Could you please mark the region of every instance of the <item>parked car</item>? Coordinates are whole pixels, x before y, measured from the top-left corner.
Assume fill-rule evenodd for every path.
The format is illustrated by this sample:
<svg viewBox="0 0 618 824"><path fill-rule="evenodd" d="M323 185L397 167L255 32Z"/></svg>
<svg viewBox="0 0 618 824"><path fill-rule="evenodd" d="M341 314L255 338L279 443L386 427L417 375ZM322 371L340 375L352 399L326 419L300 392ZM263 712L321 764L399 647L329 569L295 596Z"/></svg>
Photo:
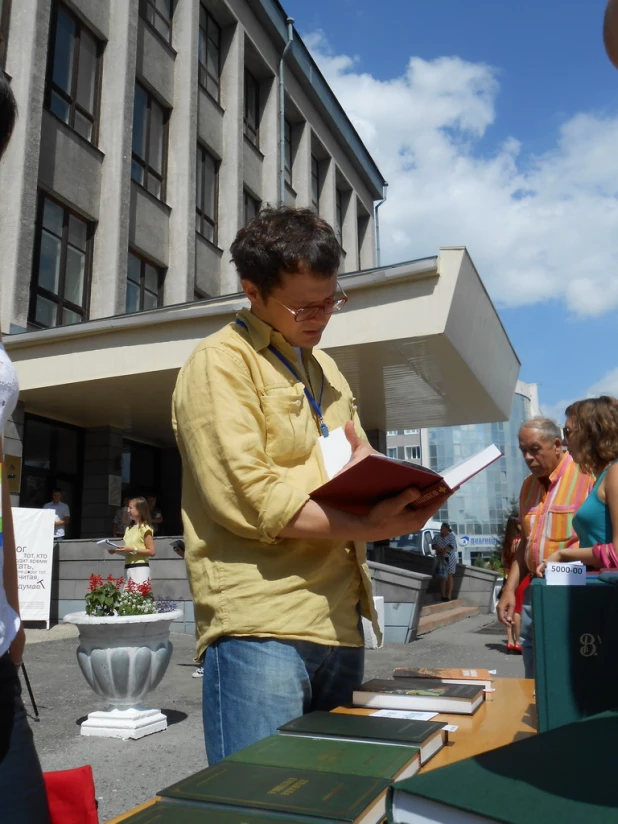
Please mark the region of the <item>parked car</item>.
<svg viewBox="0 0 618 824"><path fill-rule="evenodd" d="M433 554L431 547L435 536L439 535L441 523L434 521L428 521L423 528L419 531L400 536L390 541L390 547L407 551L426 556L432 556Z"/></svg>

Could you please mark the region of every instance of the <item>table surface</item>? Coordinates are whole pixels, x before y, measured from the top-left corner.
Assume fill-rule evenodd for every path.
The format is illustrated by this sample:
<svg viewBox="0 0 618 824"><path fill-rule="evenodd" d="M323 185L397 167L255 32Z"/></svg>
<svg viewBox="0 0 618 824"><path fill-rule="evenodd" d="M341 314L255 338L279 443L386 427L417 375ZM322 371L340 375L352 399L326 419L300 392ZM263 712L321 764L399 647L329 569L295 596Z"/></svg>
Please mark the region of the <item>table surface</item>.
<svg viewBox="0 0 618 824"><path fill-rule="evenodd" d="M529 736L536 732L536 709L533 695L534 681L529 679L495 678L495 692L486 692L486 699L473 716L440 713L433 720L458 727L457 731L449 734L449 743L421 768L421 772L426 772L479 754ZM119 824L140 810L148 808L157 802L159 798L154 798L126 813L111 820L106 824ZM368 708L340 707L335 712L369 715L378 710Z"/></svg>
<svg viewBox="0 0 618 824"><path fill-rule="evenodd" d="M449 743L421 768L421 772L426 772L479 754L529 736L536 732L536 709L533 695L534 689L534 679L495 678L495 692L486 692L486 699L473 716L440 713L431 721L443 721L445 725L453 725L458 727L457 731L449 734ZM369 715L375 713L376 709L352 707L348 708L340 707L335 712Z"/></svg>

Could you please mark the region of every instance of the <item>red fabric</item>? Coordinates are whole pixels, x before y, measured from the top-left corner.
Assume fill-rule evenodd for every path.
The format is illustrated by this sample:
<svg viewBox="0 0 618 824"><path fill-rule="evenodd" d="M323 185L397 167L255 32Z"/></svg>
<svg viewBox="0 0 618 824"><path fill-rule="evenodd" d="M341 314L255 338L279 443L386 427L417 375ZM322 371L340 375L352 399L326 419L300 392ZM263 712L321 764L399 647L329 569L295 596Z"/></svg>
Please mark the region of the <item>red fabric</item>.
<svg viewBox="0 0 618 824"><path fill-rule="evenodd" d="M600 567L603 569L614 569L618 568L618 555L612 542L607 544L597 544L592 547L592 550L595 557L600 563Z"/></svg>
<svg viewBox="0 0 618 824"><path fill-rule="evenodd" d="M517 587L515 598L516 597L515 613L521 614L525 593L531 581L531 575L527 574Z"/></svg>
<svg viewBox="0 0 618 824"><path fill-rule="evenodd" d="M86 765L79 768L68 770L49 772L44 773L51 824L99 824L95 796L95 788L91 766Z"/></svg>

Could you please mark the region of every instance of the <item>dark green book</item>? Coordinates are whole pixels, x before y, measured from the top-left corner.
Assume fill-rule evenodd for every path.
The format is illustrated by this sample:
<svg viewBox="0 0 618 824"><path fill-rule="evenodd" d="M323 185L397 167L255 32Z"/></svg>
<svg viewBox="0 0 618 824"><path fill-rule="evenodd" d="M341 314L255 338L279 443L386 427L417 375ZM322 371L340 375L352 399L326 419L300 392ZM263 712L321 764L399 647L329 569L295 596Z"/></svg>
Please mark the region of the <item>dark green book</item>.
<svg viewBox="0 0 618 824"><path fill-rule="evenodd" d="M176 783L161 791L159 795L172 799L195 802L204 810L217 810L248 813L252 810L271 814L276 821L280 814L305 817L305 821L320 822L327 821L354 824L376 824L384 818L386 790L391 782L386 779L277 767L223 761Z"/></svg>
<svg viewBox="0 0 618 824"><path fill-rule="evenodd" d="M506 824L545 824L556 821L562 824L608 824L618 819L618 791L616 787L616 743L618 739L618 712L608 712L558 728L394 784L388 794L387 809L389 822L400 824L473 824L490 821Z"/></svg>
<svg viewBox="0 0 618 824"><path fill-rule="evenodd" d="M191 802L184 804L180 802L168 802L163 800L150 807L135 814L124 820L129 824L272 824L274 818L270 815L263 815L259 813L233 812L210 810L206 812ZM285 816L276 818L277 824L307 824L307 819Z"/></svg>
<svg viewBox="0 0 618 824"><path fill-rule="evenodd" d="M281 726L278 731L283 735L305 736L311 738L329 738L353 741L362 741L393 745L419 747L421 764L425 763L442 748L446 740L443 722L424 721L342 713L314 711L293 720Z"/></svg>
<svg viewBox="0 0 618 824"><path fill-rule="evenodd" d="M586 586L548 586L543 578L533 581L531 590L534 619L536 698L539 733L618 706L618 587L608 579L588 577Z"/></svg>
<svg viewBox="0 0 618 824"><path fill-rule="evenodd" d="M479 685L448 684L443 681L423 678L398 678L394 679L374 679L365 683L353 692L353 705L389 709L430 711L461 714L473 714L484 701L484 688Z"/></svg>
<svg viewBox="0 0 618 824"><path fill-rule="evenodd" d="M322 739L281 735L273 735L235 753L224 760L242 763L257 764L268 766L284 766L290 769L305 769L349 775L365 776L395 780L411 777L420 769L419 746L395 747L382 744L332 739Z"/></svg>

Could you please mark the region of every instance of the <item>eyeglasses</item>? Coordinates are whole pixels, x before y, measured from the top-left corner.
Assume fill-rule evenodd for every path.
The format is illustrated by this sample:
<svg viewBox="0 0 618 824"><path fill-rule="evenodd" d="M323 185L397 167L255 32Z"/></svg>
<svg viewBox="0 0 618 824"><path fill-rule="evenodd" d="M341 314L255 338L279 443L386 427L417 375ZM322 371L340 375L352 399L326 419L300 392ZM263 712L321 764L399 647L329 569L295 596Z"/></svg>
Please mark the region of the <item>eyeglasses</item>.
<svg viewBox="0 0 618 824"><path fill-rule="evenodd" d="M289 311L294 317L296 322L302 322L311 320L317 316L321 310L324 314L329 315L340 311L348 301L348 297L339 283L337 283L338 289L342 292L342 297L327 300L317 305L310 306L299 309L293 309L271 296L274 300Z"/></svg>
<svg viewBox="0 0 618 824"><path fill-rule="evenodd" d="M569 438L579 430L577 429L572 429L568 427L565 426L563 430L565 440Z"/></svg>

